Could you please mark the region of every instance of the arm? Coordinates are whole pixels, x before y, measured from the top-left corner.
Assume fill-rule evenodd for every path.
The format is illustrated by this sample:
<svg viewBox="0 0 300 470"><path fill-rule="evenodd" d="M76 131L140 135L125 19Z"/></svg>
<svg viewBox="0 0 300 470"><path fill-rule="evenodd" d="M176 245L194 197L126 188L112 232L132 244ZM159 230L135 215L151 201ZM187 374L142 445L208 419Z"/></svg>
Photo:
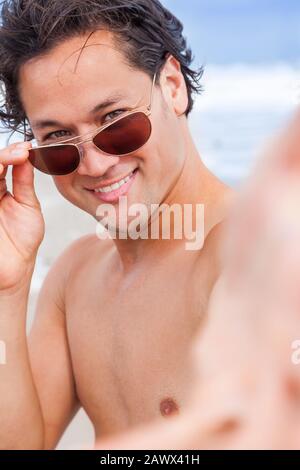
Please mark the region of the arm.
<svg viewBox="0 0 300 470"><path fill-rule="evenodd" d="M44 424L44 449L51 449L55 447L67 426L79 408L79 404L77 400L66 331L64 304L64 292L68 262L74 255L70 246L54 264L47 276L38 297L34 322L29 337L29 353L33 377L39 398Z"/></svg>
<svg viewBox="0 0 300 470"><path fill-rule="evenodd" d="M70 248L56 262L50 270L43 284L38 298L34 322L28 340L26 336L26 316L28 295L31 276L18 291L0 296L0 324L1 340L5 342L6 348L7 364L0 366L0 392L1 396L0 409L1 422L0 431L0 448L5 449L50 449L55 447L66 427L78 409L79 405L76 396L65 326L65 320L63 302L64 278L62 268L66 269L66 258L70 258Z"/></svg>
<svg viewBox="0 0 300 470"><path fill-rule="evenodd" d="M76 402L71 375L71 370L65 333L60 290L64 281L62 274L70 256L69 250L58 260L49 273L40 294L37 309L37 313L28 344L26 336L26 320L28 296L38 248L44 236L44 223L40 205L34 190L34 175L33 168L27 160L30 142L22 143L22 149L16 154L16 144L0 150L0 341L6 348L6 364L0 365L0 449L41 449L54 446L76 407ZM12 165L12 193L8 192L6 178L8 165Z"/></svg>
<svg viewBox="0 0 300 470"><path fill-rule="evenodd" d="M26 318L28 295L38 247L42 240L44 233L44 225L39 202L34 191L33 176L33 169L27 161L29 144L24 143L22 152L15 155L11 153L17 149L15 144L0 151L0 338L6 348L6 364L0 364L0 449L29 448L41 448L43 444L43 421L38 398L32 378L26 338ZM6 179L8 165L12 165L12 181L13 193L7 192Z"/></svg>
<svg viewBox="0 0 300 470"><path fill-rule="evenodd" d="M0 293L0 336L6 347L6 363L0 366L0 417L1 421L0 432L0 449L21 449L30 448L39 449L43 447L43 420L39 402L32 376L29 360L26 336L26 320L27 302L30 283L30 276L23 285L13 292Z"/></svg>

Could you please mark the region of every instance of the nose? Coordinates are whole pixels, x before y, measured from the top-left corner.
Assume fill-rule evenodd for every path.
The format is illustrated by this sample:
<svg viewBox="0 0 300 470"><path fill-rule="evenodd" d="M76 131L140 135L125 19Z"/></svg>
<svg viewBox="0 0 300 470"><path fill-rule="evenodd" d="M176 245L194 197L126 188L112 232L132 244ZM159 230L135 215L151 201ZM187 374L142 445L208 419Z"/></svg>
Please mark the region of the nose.
<svg viewBox="0 0 300 470"><path fill-rule="evenodd" d="M101 152L92 142L88 143L80 144L81 161L77 169L77 174L84 176L89 176L98 177L104 175L108 169L118 164L120 159L118 156L108 155Z"/></svg>

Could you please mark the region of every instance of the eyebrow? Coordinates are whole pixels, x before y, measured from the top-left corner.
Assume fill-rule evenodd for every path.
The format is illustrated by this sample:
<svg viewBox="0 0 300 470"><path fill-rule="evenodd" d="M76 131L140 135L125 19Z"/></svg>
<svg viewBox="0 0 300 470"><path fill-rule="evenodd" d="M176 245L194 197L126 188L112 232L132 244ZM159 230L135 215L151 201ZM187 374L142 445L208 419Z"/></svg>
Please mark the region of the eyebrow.
<svg viewBox="0 0 300 470"><path fill-rule="evenodd" d="M125 95L124 94L120 92L116 92L108 97L101 103L96 105L89 113L90 117L91 116L103 110L108 107L118 103L123 99L125 99ZM41 120L33 121L31 125L32 128L39 129L43 129L49 127L65 126L59 121L47 119L49 120Z"/></svg>

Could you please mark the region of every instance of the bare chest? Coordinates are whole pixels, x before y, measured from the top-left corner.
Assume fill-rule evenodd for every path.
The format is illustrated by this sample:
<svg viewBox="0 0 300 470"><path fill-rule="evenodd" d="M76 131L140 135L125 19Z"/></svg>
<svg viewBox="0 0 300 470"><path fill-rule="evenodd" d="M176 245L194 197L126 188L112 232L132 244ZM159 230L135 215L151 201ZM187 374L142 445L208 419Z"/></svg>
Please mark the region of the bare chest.
<svg viewBox="0 0 300 470"><path fill-rule="evenodd" d="M146 278L119 289L112 285L103 283L101 278L89 280L77 279L69 288L66 305L67 329L71 355L78 397L97 429L107 433L121 430L153 419L178 413L186 404L193 377L192 365L190 359L190 347L199 326L203 313L200 298L192 287L190 282L185 282L183 274L167 280L158 277Z"/></svg>

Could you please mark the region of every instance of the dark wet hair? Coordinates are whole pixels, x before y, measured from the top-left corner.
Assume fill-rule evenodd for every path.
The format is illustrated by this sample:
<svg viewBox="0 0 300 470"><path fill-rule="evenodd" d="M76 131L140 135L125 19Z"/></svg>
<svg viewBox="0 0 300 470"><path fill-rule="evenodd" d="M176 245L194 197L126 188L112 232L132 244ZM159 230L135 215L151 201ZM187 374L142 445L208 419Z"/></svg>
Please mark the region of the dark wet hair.
<svg viewBox="0 0 300 470"><path fill-rule="evenodd" d="M188 106L186 112L187 117L193 108L193 93L200 93L202 88L200 84L203 67L193 71L190 67L194 58L183 34L183 24L157 0L2 0L1 5L0 16L0 80L1 88L0 121L5 128L15 131L23 132L28 140L33 136L18 93L18 79L20 67L30 59L46 54L59 43L76 35L88 34L100 29L111 31L116 45L123 53L129 65L137 69L144 71L152 77L157 70L157 81L167 56L171 54L179 61L188 91Z"/></svg>

